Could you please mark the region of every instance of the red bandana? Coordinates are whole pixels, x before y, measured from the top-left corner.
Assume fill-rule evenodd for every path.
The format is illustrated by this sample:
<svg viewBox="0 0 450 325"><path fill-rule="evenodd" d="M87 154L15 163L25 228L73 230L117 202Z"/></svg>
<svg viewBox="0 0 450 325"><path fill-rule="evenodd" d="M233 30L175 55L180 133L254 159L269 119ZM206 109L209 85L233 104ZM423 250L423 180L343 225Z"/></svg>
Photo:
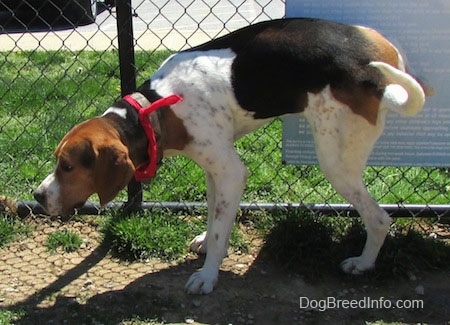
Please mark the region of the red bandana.
<svg viewBox="0 0 450 325"><path fill-rule="evenodd" d="M145 165L135 169L135 177L137 181L152 178L155 176L157 168L157 144L154 131L149 119L149 115L154 111L162 107L175 104L183 100L183 98L177 95L173 95L159 99L151 104L147 107L142 107L130 94L122 98L136 109L138 113L140 122L145 132L148 139L148 149L149 162Z"/></svg>

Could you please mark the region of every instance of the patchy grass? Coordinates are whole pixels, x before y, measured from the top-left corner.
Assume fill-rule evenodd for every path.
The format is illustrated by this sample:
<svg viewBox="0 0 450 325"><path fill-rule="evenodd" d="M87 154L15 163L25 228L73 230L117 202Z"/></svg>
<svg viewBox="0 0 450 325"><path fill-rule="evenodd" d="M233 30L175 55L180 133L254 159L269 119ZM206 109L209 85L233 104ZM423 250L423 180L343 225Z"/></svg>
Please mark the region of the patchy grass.
<svg viewBox="0 0 450 325"><path fill-rule="evenodd" d="M424 271L441 270L450 270L450 245L445 242L426 235L414 229L410 221L408 226L398 227L388 236L380 252L379 258L377 261L377 273L385 277L407 277Z"/></svg>
<svg viewBox="0 0 450 325"><path fill-rule="evenodd" d="M10 216L0 215L0 248L1 248L19 236L25 236L32 231L29 225L22 222L16 218Z"/></svg>
<svg viewBox="0 0 450 325"><path fill-rule="evenodd" d="M266 226L265 244L261 252L282 267L294 272L299 273L311 280L316 280L328 275L342 275L339 265L343 259L360 254L366 238L366 233L363 225L359 218L344 218L314 215L305 210L289 210L285 213L275 213L271 230ZM417 224L424 221L408 219L401 219L392 228L382 248L375 268L372 272L368 272L367 276L383 279L390 279L407 278L412 275L425 271L450 269L450 246L443 241L432 238L414 229Z"/></svg>
<svg viewBox="0 0 450 325"><path fill-rule="evenodd" d="M339 266L341 261L348 257L360 255L366 238L366 233L363 225L359 218L352 218L314 215L310 211L290 209L282 212L266 213L261 211L251 212L241 216L233 229L230 240L230 247L235 251L248 252L250 248L249 237L260 236L264 241L260 256L274 262L284 269L297 273L312 281L328 276L344 276ZM207 221L202 217L190 217L180 214L174 216L173 213L147 211L127 217L117 212L112 213L102 228L105 238L111 245L113 253L122 258L129 260L153 258L161 258L165 260L173 260L182 259L188 252L188 245L191 239L205 230ZM441 240L434 239L416 230L418 224L430 223L430 220L398 219L393 226L380 253L375 270L368 273L368 277L387 279L407 278L414 274L432 270L450 270L450 246Z"/></svg>
<svg viewBox="0 0 450 325"><path fill-rule="evenodd" d="M181 216L175 216L165 213L154 213L147 211L140 214L135 214L128 217L118 212L113 213L102 229L106 240L111 243L111 250L117 255L125 259L136 260L141 260L153 257L161 258L165 260L172 260L177 259L187 253L187 242L189 235L197 230L199 231L199 222L187 222L183 220Z"/></svg>
<svg viewBox="0 0 450 325"><path fill-rule="evenodd" d="M175 215L172 213L147 211L129 216L126 216L121 213L116 211L111 213L101 228L104 235L104 240L110 243L112 252L116 255L127 260L144 260L148 258L159 258L170 261L179 259L185 256L188 252L189 242L197 235L203 232L206 227L204 218L200 217L187 217L181 214ZM231 234L230 243L231 248L236 251L248 252L249 248L249 244L245 239L243 231L236 224Z"/></svg>
<svg viewBox="0 0 450 325"><path fill-rule="evenodd" d="M71 252L75 251L80 247L83 242L81 238L78 234L65 230L60 231L55 231L49 235L46 241L46 246L48 250L52 252L56 252L60 248L65 252Z"/></svg>
<svg viewBox="0 0 450 325"><path fill-rule="evenodd" d="M10 325L15 324L17 320L18 320L25 315L25 312L21 311L12 311L0 308L0 325Z"/></svg>

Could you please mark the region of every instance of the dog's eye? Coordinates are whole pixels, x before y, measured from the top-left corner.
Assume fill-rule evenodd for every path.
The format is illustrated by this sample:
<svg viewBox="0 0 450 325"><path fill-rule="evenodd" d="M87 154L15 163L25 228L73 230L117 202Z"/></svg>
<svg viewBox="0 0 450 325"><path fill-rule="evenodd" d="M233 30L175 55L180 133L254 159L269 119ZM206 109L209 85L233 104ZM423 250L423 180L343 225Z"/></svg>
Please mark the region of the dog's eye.
<svg viewBox="0 0 450 325"><path fill-rule="evenodd" d="M60 164L60 168L65 172L69 172L73 170L73 166L66 162L62 161Z"/></svg>

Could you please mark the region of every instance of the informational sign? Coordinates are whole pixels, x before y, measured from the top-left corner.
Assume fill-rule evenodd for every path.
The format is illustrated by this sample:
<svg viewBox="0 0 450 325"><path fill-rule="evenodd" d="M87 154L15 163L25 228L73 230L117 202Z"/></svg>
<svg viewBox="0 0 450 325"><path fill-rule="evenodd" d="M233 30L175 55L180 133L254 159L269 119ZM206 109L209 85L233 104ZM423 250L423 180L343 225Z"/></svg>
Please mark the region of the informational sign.
<svg viewBox="0 0 450 325"><path fill-rule="evenodd" d="M368 165L397 166L423 166L450 167L450 0L403 0L399 1L385 0L372 1L368 0L286 0L286 17L311 17L327 19L344 23L362 25L376 29L388 38L405 55L409 72L434 89L435 95L427 98L423 111L415 117L403 117L394 112L388 113L384 134L379 139L369 160ZM313 137L306 119L297 115L283 118L283 161L289 164L317 164Z"/></svg>

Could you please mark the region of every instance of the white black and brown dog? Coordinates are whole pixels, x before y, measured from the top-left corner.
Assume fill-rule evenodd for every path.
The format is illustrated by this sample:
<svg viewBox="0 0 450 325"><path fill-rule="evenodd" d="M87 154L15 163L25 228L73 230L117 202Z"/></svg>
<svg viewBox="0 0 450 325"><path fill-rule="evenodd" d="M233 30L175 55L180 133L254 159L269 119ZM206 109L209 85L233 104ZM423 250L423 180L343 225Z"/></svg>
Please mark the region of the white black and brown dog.
<svg viewBox="0 0 450 325"><path fill-rule="evenodd" d="M204 266L189 278L186 287L187 293L206 294L212 292L218 280L219 268L227 250L231 230L247 179L247 170L235 150L234 141L279 116L295 113L303 114L312 128L320 167L335 190L357 209L367 229L367 239L361 255L344 260L341 266L345 272L358 274L373 267L391 223L391 218L368 193L362 181L362 173L375 142L383 130L388 109L411 116L421 111L425 100L424 88L407 72L400 52L377 31L364 27L346 25L323 20L298 18L267 21L244 28L191 49L176 53L168 58L154 75L135 92L115 103L101 116L93 118L76 126L65 135L55 151L56 169L41 182L34 195L50 215L69 215L95 192L103 205L110 201L135 177L139 180L153 177L162 158L176 154L188 156L204 169L206 175L208 214L207 231L193 239L190 249L206 254Z"/></svg>

